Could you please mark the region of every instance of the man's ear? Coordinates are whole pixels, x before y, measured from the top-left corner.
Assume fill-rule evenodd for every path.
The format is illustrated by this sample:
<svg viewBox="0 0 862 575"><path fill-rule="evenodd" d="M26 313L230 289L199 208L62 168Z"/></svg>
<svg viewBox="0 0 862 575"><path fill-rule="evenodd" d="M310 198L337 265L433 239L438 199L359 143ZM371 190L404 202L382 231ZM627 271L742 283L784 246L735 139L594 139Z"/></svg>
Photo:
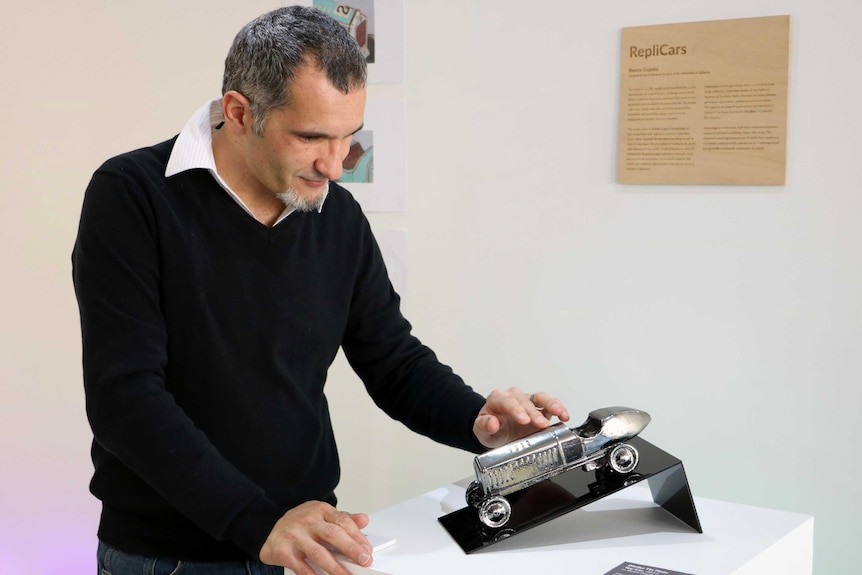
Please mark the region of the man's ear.
<svg viewBox="0 0 862 575"><path fill-rule="evenodd" d="M253 117L249 100L243 95L237 91L231 90L224 94L222 101L222 109L225 121L225 128L235 135L239 136L252 131L253 125Z"/></svg>

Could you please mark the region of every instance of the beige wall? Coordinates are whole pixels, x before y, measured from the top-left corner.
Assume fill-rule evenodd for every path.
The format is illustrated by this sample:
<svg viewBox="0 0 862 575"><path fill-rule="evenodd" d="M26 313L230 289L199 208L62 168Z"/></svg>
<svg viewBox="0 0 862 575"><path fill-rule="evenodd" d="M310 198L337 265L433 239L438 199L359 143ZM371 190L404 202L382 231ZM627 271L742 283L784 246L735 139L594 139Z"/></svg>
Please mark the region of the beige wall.
<svg viewBox="0 0 862 575"><path fill-rule="evenodd" d="M862 148L857 62L862 5L852 1L729 0L722 3L624 0L596 5L550 0L537 10L517 1L406 0L406 80L402 85L371 86L371 98L405 98L408 117L408 213L371 215L374 228L408 230L408 308L417 333L481 392L508 385L548 389L568 401L576 420L595 407L622 403L649 410L655 418L644 436L684 460L695 494L816 515L816 574L851 572L860 496L853 480L862 472L855 445L862 366L858 349L862 334L862 238L859 164ZM238 26L279 2L77 2L10 5L0 43L5 137L0 142L3 353L0 378L0 573L91 572L98 507L87 493L89 432L83 412L78 319L70 278L69 258L84 188L93 170L109 155L159 141L179 131L193 109L219 90L222 59ZM792 15L791 76L787 186L778 188L640 187L615 184L619 30L624 26L775 14ZM470 473L470 457L413 436L375 410L341 360L332 368L329 389L344 462L341 503L350 510L372 511Z"/></svg>

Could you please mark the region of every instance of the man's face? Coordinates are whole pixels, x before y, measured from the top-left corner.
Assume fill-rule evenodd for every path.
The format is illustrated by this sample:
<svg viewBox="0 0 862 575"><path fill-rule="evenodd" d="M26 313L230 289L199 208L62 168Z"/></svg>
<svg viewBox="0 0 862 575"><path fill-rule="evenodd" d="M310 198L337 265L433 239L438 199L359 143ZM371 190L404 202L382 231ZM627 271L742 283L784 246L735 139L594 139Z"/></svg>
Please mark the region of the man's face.
<svg viewBox="0 0 862 575"><path fill-rule="evenodd" d="M292 207L302 210L310 210L318 207L328 188L329 181L338 179L342 172L342 163L349 151L353 135L363 126L366 88L355 89L345 94L333 86L323 71L313 66L306 66L299 70L291 85L291 96L289 105L271 110L265 123L262 137L248 133L246 161L248 170L263 187L277 195Z"/></svg>

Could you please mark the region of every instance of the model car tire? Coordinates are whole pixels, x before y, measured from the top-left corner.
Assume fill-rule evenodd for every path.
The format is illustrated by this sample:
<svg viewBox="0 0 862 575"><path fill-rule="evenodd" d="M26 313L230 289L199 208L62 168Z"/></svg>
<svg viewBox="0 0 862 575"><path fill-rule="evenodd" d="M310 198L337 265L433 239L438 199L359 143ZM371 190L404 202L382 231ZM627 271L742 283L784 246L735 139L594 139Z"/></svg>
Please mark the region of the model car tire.
<svg viewBox="0 0 862 575"><path fill-rule="evenodd" d="M638 463L638 453L636 449L630 445L626 444L619 444L614 447L608 455L608 465L614 471L621 474L625 474L629 473L635 469Z"/></svg>
<svg viewBox="0 0 862 575"><path fill-rule="evenodd" d="M479 509L479 517L482 523L487 526L493 528L499 528L507 523L511 515L511 507L508 501L503 497L497 496L489 499L483 503Z"/></svg>
<svg viewBox="0 0 862 575"><path fill-rule="evenodd" d="M467 488L465 494L465 498L468 505L475 508L479 508L482 502L482 490L478 481L472 481Z"/></svg>

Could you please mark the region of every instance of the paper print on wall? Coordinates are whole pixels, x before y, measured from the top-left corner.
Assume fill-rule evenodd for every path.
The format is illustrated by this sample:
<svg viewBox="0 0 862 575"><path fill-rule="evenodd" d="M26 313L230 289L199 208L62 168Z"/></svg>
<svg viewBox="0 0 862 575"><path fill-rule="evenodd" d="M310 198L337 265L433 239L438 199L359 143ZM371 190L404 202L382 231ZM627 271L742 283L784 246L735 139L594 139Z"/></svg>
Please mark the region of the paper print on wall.
<svg viewBox="0 0 862 575"><path fill-rule="evenodd" d="M367 130L361 130L355 134L347 156L343 162L342 176L336 181L343 183L374 183L373 172L374 164L373 131Z"/></svg>
<svg viewBox="0 0 862 575"><path fill-rule="evenodd" d="M368 63L371 64L375 62L374 17L374 0L348 0L344 3L340 3L333 0L313 0L313 7L327 14L343 25L351 34L358 44Z"/></svg>
<svg viewBox="0 0 862 575"><path fill-rule="evenodd" d="M357 41L368 63L368 83L395 83L403 81L404 73L404 11L403 0L302 0L285 3L288 5L301 5L314 7L328 14L341 23Z"/></svg>
<svg viewBox="0 0 862 575"><path fill-rule="evenodd" d="M339 180L352 194L360 204L364 212L404 212L407 206L405 106L403 100L392 102L369 102L366 106L364 128L356 134L349 153L343 164L343 173Z"/></svg>

